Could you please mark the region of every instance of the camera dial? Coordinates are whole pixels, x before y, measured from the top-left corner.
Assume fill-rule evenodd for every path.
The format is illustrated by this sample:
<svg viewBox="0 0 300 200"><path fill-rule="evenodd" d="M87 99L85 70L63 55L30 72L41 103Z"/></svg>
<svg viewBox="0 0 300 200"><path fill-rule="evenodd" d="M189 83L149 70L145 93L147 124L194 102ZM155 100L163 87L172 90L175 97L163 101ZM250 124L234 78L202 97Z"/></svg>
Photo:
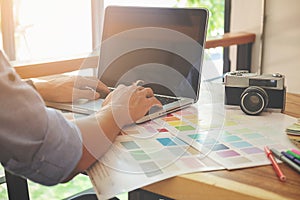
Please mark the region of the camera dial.
<svg viewBox="0 0 300 200"><path fill-rule="evenodd" d="M282 78L283 76L283 75L279 73L275 73L271 75L273 76L271 77Z"/></svg>
<svg viewBox="0 0 300 200"><path fill-rule="evenodd" d="M259 114L267 107L268 103L268 97L269 99L267 92L262 88L256 86L252 86L247 88L246 88L243 92L240 97L240 106L244 113L248 114L249 115L257 115Z"/></svg>

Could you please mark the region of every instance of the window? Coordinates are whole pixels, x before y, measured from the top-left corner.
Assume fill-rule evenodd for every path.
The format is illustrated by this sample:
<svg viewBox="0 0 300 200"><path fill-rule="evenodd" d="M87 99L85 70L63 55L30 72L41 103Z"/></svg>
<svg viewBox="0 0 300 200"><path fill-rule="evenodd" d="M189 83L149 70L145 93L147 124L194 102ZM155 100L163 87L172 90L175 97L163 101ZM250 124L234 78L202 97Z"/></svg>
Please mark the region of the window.
<svg viewBox="0 0 300 200"><path fill-rule="evenodd" d="M16 60L20 61L25 60L36 60L55 57L63 57L76 55L91 52L93 47L92 30L92 1L82 0L72 1L74 0L12 0L12 10L14 19L12 30L2 30L2 32L14 32L14 43L9 42L11 46L14 46ZM145 0L104 0L105 6L110 5L124 5L147 6L188 7L205 7L209 9L211 14L209 22L208 37L224 34L224 0L155 0L151 1ZM2 9L6 11L10 9L8 3L10 1L5 0ZM7 20L10 14L0 14ZM9 26L2 26L2 29L9 29ZM2 34L0 44L2 47ZM97 2L102 0L93 0ZM3 39L8 40L4 36Z"/></svg>
<svg viewBox="0 0 300 200"><path fill-rule="evenodd" d="M14 19L13 23L14 27L14 41L15 49L15 57L17 61L30 60L36 60L48 58L71 56L91 52L92 48L91 7L91 1L83 0L13 0L13 15ZM1 30L5 32L9 30ZM5 3L3 6L7 6Z"/></svg>
<svg viewBox="0 0 300 200"><path fill-rule="evenodd" d="M105 0L105 6L112 5L120 5L141 6L147 6L168 7L203 7L207 8L210 12L210 17L208 29L208 36L211 37L223 34L224 32L224 8L225 0L151 0L153 1L145 0Z"/></svg>

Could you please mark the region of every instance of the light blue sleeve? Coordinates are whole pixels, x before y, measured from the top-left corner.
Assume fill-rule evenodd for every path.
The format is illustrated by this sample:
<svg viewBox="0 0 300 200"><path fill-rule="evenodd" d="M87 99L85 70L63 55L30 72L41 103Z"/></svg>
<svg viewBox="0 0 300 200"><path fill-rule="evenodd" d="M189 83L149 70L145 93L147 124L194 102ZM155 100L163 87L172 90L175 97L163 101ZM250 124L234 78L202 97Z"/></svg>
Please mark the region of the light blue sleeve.
<svg viewBox="0 0 300 200"><path fill-rule="evenodd" d="M16 73L3 58L0 57L0 149L0 161L5 168L9 171L27 178L44 185L53 185L59 183L69 176L76 166L82 155L82 149L81 134L76 125L68 121L58 112L52 109L46 108L43 101L39 95L32 87L21 81L20 77Z"/></svg>
<svg viewBox="0 0 300 200"><path fill-rule="evenodd" d="M65 120L61 114L52 109L47 109L47 117L48 119L46 132L40 134L44 134L43 140L35 141L36 143L40 143L40 146L33 156L31 160L25 161L12 158L4 165L5 169L44 185L54 185L61 182L67 178L73 170L78 162L82 154L82 145L80 131L75 125ZM18 148L16 141L9 141L12 142L11 147ZM24 152L25 155L28 152ZM20 153L19 156L23 156Z"/></svg>

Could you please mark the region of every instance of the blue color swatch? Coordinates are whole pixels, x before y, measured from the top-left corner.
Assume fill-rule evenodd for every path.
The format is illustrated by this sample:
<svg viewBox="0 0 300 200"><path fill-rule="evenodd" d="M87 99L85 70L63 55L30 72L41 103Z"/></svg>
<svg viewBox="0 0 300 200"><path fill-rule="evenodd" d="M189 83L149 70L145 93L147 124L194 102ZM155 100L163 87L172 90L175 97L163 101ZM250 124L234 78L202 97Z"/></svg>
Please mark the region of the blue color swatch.
<svg viewBox="0 0 300 200"><path fill-rule="evenodd" d="M157 139L162 145L167 146L174 146L177 144L175 143L169 138L157 138Z"/></svg>

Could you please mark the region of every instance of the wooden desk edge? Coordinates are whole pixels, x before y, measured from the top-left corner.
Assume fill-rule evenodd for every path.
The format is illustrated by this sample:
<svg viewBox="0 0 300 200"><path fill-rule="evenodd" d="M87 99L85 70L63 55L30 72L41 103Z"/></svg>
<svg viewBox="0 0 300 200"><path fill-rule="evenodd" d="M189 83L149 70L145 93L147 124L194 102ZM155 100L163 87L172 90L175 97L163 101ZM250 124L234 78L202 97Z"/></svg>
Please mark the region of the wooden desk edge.
<svg viewBox="0 0 300 200"><path fill-rule="evenodd" d="M142 189L165 196L170 198L177 199L184 199L195 200L200 198L198 197L205 197L205 199L228 199L232 200L239 199L247 200L256 199L268 199L277 200L290 199L274 193L260 188L248 185L235 181L224 178L205 172L199 172L185 175L181 175L176 177L164 180L144 187Z"/></svg>

